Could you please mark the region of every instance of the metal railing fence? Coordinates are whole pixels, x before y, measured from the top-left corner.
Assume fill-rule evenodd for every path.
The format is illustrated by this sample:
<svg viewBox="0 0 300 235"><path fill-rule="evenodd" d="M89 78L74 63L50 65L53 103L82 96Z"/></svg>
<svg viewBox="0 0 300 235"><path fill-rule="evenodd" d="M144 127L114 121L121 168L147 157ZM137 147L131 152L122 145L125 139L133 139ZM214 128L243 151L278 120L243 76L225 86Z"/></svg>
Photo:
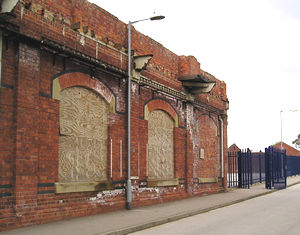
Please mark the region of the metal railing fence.
<svg viewBox="0 0 300 235"><path fill-rule="evenodd" d="M283 167L284 167L286 163L286 176L300 175L300 157L294 156L287 156L283 158L281 151L272 147L270 147L265 149L268 155L272 154L271 160L269 157L266 161L266 152L258 152L252 153L249 149L240 151L228 152L228 163L227 186L230 188L234 187L249 188L252 184L257 183L261 183L266 181L266 179L273 182L274 180L279 182L279 179L282 179L284 171ZM274 186L272 182L272 187Z"/></svg>

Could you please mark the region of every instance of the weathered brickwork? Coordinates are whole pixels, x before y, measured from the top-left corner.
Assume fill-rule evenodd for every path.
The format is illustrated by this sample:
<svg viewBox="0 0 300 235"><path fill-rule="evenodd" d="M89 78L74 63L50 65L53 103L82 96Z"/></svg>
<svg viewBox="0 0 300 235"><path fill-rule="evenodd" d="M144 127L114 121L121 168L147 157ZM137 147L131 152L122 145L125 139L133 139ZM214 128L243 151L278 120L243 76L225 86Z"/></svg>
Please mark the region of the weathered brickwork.
<svg viewBox="0 0 300 235"><path fill-rule="evenodd" d="M125 208L126 199L127 163L127 25L99 7L84 0L69 1L45 0L24 0L18 2L10 14L0 14L1 48L0 129L0 230L5 230L69 218L96 214ZM226 94L226 84L201 69L200 64L193 56L178 56L149 37L140 33L133 28L132 33L132 47L135 57L152 53L153 57L149 62L146 70L138 71L137 76L133 77L131 91L131 168L133 201L132 206L143 206L226 190L226 177L222 178L222 156L224 156L224 177L227 173L227 116L228 102ZM101 177L92 177L90 172L97 172L97 164L90 164L83 166L88 170L82 180L76 180L76 176L70 175L73 181L63 180L59 177L61 141L66 135L61 128L60 105L63 92L73 88L75 93L83 89L104 102L107 107L106 136L106 143L105 154L105 171ZM191 95L178 78L196 74L216 84L210 92ZM71 128L89 130L91 123L85 120L98 118L91 111L77 112L82 104L70 106L67 102L66 106L78 115ZM74 172L83 172L73 161L68 152L64 152L68 161L63 163L66 169L75 169ZM169 148L173 148L168 154L168 158L160 156ZM84 135L85 142L93 143L88 135ZM85 101L86 106L81 110L90 110L89 102ZM162 117L157 126L158 131L153 120ZM82 138L80 132L76 138ZM75 149L83 146L78 144Z"/></svg>

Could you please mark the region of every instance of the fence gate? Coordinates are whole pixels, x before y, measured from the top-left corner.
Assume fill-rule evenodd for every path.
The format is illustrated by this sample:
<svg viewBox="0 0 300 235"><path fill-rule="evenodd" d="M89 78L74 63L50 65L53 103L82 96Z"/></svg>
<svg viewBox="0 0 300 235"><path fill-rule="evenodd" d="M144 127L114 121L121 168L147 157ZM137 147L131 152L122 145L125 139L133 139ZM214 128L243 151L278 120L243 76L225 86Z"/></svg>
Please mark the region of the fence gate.
<svg viewBox="0 0 300 235"><path fill-rule="evenodd" d="M269 147L265 149L265 187L268 189L276 188L277 189L281 189L286 188L287 167L286 156L286 152L287 151L278 149L271 147Z"/></svg>

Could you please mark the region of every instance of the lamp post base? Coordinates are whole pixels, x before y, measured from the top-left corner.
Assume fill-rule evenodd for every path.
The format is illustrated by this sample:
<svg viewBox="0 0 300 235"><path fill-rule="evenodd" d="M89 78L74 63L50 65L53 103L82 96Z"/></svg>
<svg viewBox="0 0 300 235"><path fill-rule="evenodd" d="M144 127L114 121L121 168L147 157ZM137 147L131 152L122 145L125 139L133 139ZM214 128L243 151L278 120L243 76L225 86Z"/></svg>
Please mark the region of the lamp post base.
<svg viewBox="0 0 300 235"><path fill-rule="evenodd" d="M127 198L126 205L126 209L131 210L132 206L132 186L131 181L129 178L127 181Z"/></svg>
<svg viewBox="0 0 300 235"><path fill-rule="evenodd" d="M126 208L127 210L131 210L132 208L132 203L130 202L126 202Z"/></svg>

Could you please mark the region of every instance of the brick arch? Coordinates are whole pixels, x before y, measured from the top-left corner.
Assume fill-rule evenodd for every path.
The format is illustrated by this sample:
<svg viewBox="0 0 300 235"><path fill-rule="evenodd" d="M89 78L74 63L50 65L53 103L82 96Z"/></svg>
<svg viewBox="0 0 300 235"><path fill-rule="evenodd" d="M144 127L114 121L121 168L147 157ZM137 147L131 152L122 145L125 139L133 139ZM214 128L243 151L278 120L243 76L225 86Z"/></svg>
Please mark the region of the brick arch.
<svg viewBox="0 0 300 235"><path fill-rule="evenodd" d="M93 79L87 74L80 72L69 72L55 77L52 81L52 86L51 95L53 99L55 99L60 100L61 98L60 92L65 89L69 87L79 86L88 88L92 90L101 95L104 99L109 105L109 110L110 112L115 113L115 97L111 90L104 84L98 80L97 79Z"/></svg>
<svg viewBox="0 0 300 235"><path fill-rule="evenodd" d="M157 110L162 110L166 112L174 121L175 128L176 127L178 127L178 115L172 106L166 101L162 99L153 99L149 101L144 105L144 119L147 120L149 119L149 115L152 111Z"/></svg>
<svg viewBox="0 0 300 235"><path fill-rule="evenodd" d="M206 119L210 122L209 123L210 128L215 129L215 136L218 136L218 124L216 120L214 118L207 114L201 114L201 116L200 114L196 120L196 122L198 125L200 121L201 123L201 118L203 122L203 118L208 118Z"/></svg>
<svg viewBox="0 0 300 235"><path fill-rule="evenodd" d="M218 124L216 120L207 113L203 113L205 114L200 114L196 119L197 123L202 116L206 116L212 120L217 127L218 125Z"/></svg>

